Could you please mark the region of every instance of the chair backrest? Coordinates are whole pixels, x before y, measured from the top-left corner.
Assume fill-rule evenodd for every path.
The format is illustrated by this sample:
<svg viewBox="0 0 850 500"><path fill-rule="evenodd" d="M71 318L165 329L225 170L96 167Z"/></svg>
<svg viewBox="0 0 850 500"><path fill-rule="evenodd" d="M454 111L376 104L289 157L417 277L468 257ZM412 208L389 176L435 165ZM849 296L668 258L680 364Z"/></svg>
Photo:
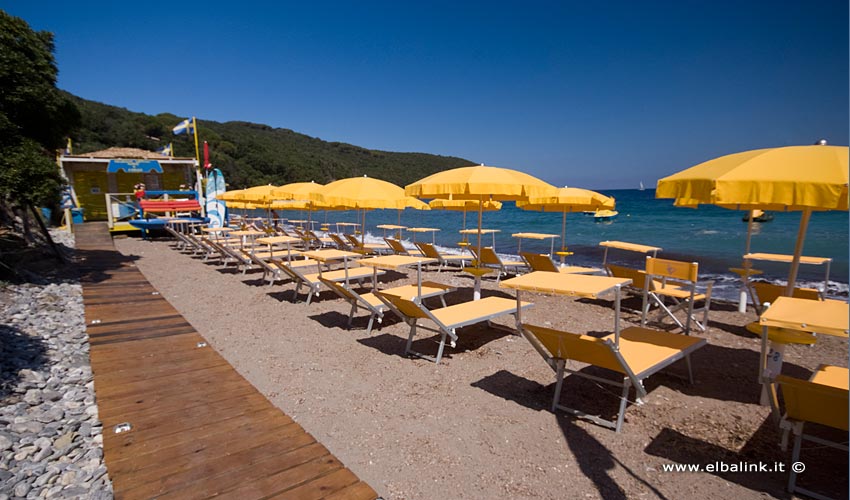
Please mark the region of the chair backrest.
<svg viewBox="0 0 850 500"><path fill-rule="evenodd" d="M360 298L359 294L348 288L342 283L326 279L325 277L319 276L318 280L324 284L348 302L352 303L360 301L366 304L369 304Z"/></svg>
<svg viewBox="0 0 850 500"><path fill-rule="evenodd" d="M795 420L816 423L847 431L848 427L848 390L790 377L780 374L776 379L782 391L785 404L787 417Z"/></svg>
<svg viewBox="0 0 850 500"><path fill-rule="evenodd" d="M402 245L400 241L394 238L386 237L384 239L391 249L392 249L394 253L401 255L407 255L408 253L407 249Z"/></svg>
<svg viewBox="0 0 850 500"><path fill-rule="evenodd" d="M351 245L343 240L338 234L334 233L328 233L328 235L334 242L338 249L343 250L347 250L351 248Z"/></svg>
<svg viewBox="0 0 850 500"><path fill-rule="evenodd" d="M785 291L785 286L764 282L753 282L752 285L756 293L760 303L774 303L778 297L783 296ZM818 290L810 288L804 288L796 287L793 291L793 297L811 300L823 300Z"/></svg>
<svg viewBox="0 0 850 500"><path fill-rule="evenodd" d="M539 326L526 324L522 327L532 334L546 349L552 357L573 360L616 371L627 375L627 369L617 358L609 343L602 339L590 336L565 332Z"/></svg>
<svg viewBox="0 0 850 500"><path fill-rule="evenodd" d="M558 268L549 255L529 252L521 252L521 256L527 263L532 270L535 271L560 272Z"/></svg>
<svg viewBox="0 0 850 500"><path fill-rule="evenodd" d="M441 256L433 244L422 242L416 242L415 244L419 249L425 257L441 260Z"/></svg>
<svg viewBox="0 0 850 500"><path fill-rule="evenodd" d="M493 247L482 247L480 250L480 256L476 247L470 247L473 254L481 263L485 264L502 266L503 265L501 260L492 248Z"/></svg>
<svg viewBox="0 0 850 500"><path fill-rule="evenodd" d="M646 274L667 279L667 278L695 283L698 281L698 263L694 262L688 262L650 257L646 258Z"/></svg>
<svg viewBox="0 0 850 500"><path fill-rule="evenodd" d="M415 318L430 318L423 305L415 303L414 301L397 295L389 294L379 291L374 291L376 296L389 303L406 317Z"/></svg>
<svg viewBox="0 0 850 500"><path fill-rule="evenodd" d="M361 241L355 236L357 235L349 234L343 234L343 235L350 243L354 248L360 248L361 246Z"/></svg>
<svg viewBox="0 0 850 500"><path fill-rule="evenodd" d="M632 280L632 287L642 289L645 287L646 281L646 273L642 270L610 264L606 264L606 269L612 277L623 278L627 278Z"/></svg>

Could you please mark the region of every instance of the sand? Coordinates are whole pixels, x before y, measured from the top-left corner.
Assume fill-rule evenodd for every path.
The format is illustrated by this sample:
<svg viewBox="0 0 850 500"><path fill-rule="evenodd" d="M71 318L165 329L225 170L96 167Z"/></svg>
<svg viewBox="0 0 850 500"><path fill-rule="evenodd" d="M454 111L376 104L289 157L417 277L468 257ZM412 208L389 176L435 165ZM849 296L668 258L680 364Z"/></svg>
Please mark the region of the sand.
<svg viewBox="0 0 850 500"><path fill-rule="evenodd" d="M629 405L622 433L549 410L554 389L554 374L524 338L480 325L462 329L459 341L439 365L403 355L408 326L391 315L368 337L365 330L367 314L359 312L350 331L345 327L349 307L327 289L310 305L292 302L292 283L264 286L257 270L245 275L176 251L170 241L127 238L114 241L120 252L138 257L137 265L147 278L240 373L387 499L478 498L737 498L786 497L787 472L707 473L663 471L671 463L789 463L790 453L779 448L780 430L766 408L758 405L757 368L759 341L743 328L756 314L740 314L732 304L713 304L706 346L692 356L696 384L688 385L683 362L647 380L649 395L644 405ZM525 316L527 321L576 332L610 332L613 327L613 302L526 294L535 305ZM808 443L802 458L808 467L799 484L842 497L847 497L847 455ZM812 347L789 346L784 373L805 379L820 362L847 366L847 341L826 337ZM562 403L612 418L618 407L618 389L574 376L564 382ZM453 271L425 273L425 278L460 286L450 302L471 299L472 278ZM624 325L639 324L640 299L624 300ZM413 345L419 350L436 353L435 337L422 334ZM483 295L514 296L485 278ZM395 285L412 281L400 273L389 273L383 281ZM507 315L499 323L510 325L514 319Z"/></svg>

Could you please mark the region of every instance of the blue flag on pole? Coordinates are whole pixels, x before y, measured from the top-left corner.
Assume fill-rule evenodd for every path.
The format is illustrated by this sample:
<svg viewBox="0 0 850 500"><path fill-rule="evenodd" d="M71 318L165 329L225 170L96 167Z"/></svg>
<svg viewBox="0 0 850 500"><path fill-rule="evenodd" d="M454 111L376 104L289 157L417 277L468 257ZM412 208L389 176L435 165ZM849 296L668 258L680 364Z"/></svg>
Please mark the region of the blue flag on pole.
<svg viewBox="0 0 850 500"><path fill-rule="evenodd" d="M191 119L186 119L176 125L173 129L173 134L178 135L184 133L193 133L193 125Z"/></svg>
<svg viewBox="0 0 850 500"><path fill-rule="evenodd" d="M157 149L157 152L165 156L171 156L172 154L172 145L170 144L168 145L167 145Z"/></svg>

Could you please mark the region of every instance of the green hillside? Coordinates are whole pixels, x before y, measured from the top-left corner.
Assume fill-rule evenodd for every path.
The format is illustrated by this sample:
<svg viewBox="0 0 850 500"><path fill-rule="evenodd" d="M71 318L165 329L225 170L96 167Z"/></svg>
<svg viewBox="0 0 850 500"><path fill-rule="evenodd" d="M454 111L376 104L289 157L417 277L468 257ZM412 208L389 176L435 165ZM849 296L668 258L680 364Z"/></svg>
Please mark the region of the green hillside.
<svg viewBox="0 0 850 500"><path fill-rule="evenodd" d="M284 129L246 122L219 122L198 120L199 140L209 142L211 163L222 170L231 188L240 188L269 183L278 185L292 182L313 181L324 183L343 178L364 175L385 180L403 186L437 171L474 164L466 159L421 153L400 153L371 150L348 144L325 141ZM112 147L131 147L153 150L173 142L175 156L195 156L193 137L185 134L174 136L171 129L185 118L166 113L153 116L68 95L77 104L82 116L80 128L72 134L75 155Z"/></svg>

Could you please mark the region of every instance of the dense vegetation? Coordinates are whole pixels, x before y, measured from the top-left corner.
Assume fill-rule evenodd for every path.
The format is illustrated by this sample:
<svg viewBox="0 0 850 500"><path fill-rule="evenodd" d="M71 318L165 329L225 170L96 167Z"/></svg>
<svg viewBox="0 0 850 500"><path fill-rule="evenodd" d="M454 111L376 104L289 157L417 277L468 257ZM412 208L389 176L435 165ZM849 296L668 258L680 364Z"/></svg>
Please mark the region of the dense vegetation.
<svg viewBox="0 0 850 500"><path fill-rule="evenodd" d="M246 122L219 122L198 120L199 140L209 142L211 163L222 170L231 189L271 183L277 185L291 182L312 181L323 183L342 178L365 175L386 180L402 186L437 171L473 164L465 159L420 153L400 153L371 150L343 143L325 141L284 129ZM118 146L155 150L172 142L175 156L195 156L193 136L185 134L174 136L171 128L185 118L170 114L148 115L83 99L67 94L77 105L82 115L82 126L73 134L75 154Z"/></svg>

